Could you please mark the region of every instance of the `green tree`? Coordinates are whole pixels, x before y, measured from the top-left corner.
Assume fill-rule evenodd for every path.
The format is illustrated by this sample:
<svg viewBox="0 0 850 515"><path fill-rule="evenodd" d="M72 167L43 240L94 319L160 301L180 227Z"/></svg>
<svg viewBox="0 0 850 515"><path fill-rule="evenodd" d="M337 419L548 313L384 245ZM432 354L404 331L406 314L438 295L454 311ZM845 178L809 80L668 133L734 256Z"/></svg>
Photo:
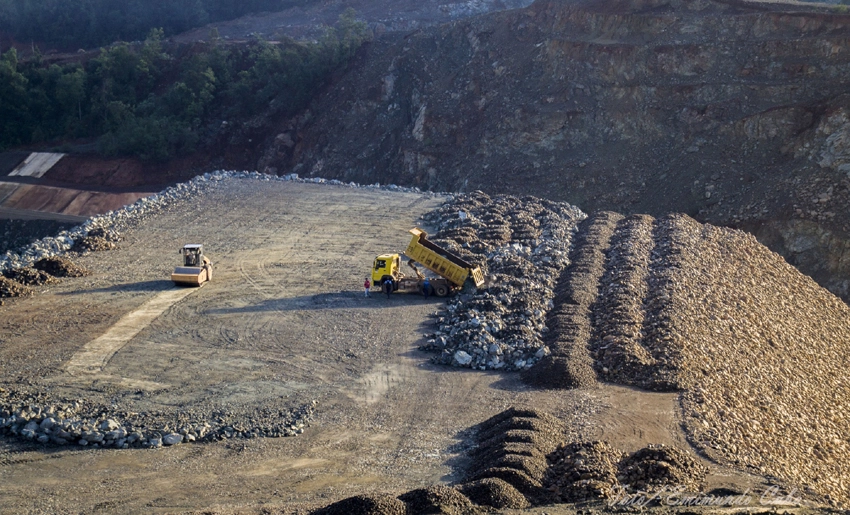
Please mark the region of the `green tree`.
<svg viewBox="0 0 850 515"><path fill-rule="evenodd" d="M32 120L28 107L28 81L25 76L18 71L18 59L16 50L12 48L0 57L0 149L28 142L32 132Z"/></svg>

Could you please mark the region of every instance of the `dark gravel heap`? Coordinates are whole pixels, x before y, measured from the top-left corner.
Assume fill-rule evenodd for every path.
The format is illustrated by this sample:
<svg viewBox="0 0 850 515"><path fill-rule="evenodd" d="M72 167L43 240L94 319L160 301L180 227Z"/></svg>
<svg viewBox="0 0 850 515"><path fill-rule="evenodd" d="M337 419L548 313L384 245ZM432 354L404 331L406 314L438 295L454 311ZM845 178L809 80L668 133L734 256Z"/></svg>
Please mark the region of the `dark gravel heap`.
<svg viewBox="0 0 850 515"><path fill-rule="evenodd" d="M608 498L617 484L618 463L624 454L614 449L605 442L595 441L574 443L559 446L557 450L547 456L549 468L543 485L552 493L554 499L561 502L573 502Z"/></svg>
<svg viewBox="0 0 850 515"><path fill-rule="evenodd" d="M34 295L32 289L17 282L9 279L3 276L0 276L0 298L7 297L17 297Z"/></svg>
<svg viewBox="0 0 850 515"><path fill-rule="evenodd" d="M425 488L413 490L399 496L399 499L407 505L409 515L443 514L448 515L474 515L485 513L485 511L473 505L471 501L457 489L443 485L435 485Z"/></svg>
<svg viewBox="0 0 850 515"><path fill-rule="evenodd" d="M531 506L528 501L515 487L503 480L498 478L487 478L470 482L457 486L458 490L476 504L483 506L488 506L499 509L523 509Z"/></svg>
<svg viewBox="0 0 850 515"><path fill-rule="evenodd" d="M690 455L678 449L663 445L651 445L635 452L620 462L618 477L619 482L630 491L636 491L640 490L649 492L656 491L667 485L673 485L685 487L686 491L695 492L699 491L708 470Z"/></svg>
<svg viewBox="0 0 850 515"><path fill-rule="evenodd" d="M555 502L574 502L609 498L617 490L621 488L628 492L655 492L667 487L682 487L689 492L699 492L708 470L694 458L681 450L663 445L651 445L628 455L601 441L569 443L561 446L547 456L549 467L543 483Z"/></svg>
<svg viewBox="0 0 850 515"><path fill-rule="evenodd" d="M342 500L312 512L312 515L408 515L407 505L399 499L387 494L373 494L369 495L360 495L348 498Z"/></svg>
<svg viewBox="0 0 850 515"><path fill-rule="evenodd" d="M102 251L111 250L117 248L116 243L121 240L121 235L117 231L100 228L95 228L88 233L85 237L75 243L72 250L77 252L96 251Z"/></svg>
<svg viewBox="0 0 850 515"><path fill-rule="evenodd" d="M472 482L488 479L498 479L506 482L532 502L543 496L543 481L547 467L546 455L553 451L564 438L565 426L554 417L542 411L511 408L477 425L475 441L477 445L469 454L471 461L469 467L468 479Z"/></svg>
<svg viewBox="0 0 850 515"><path fill-rule="evenodd" d="M43 258L33 264L33 268L47 273L55 277L65 278L66 277L80 277L89 275L92 273L86 269L79 266L69 259L59 256Z"/></svg>
<svg viewBox="0 0 850 515"><path fill-rule="evenodd" d="M30 267L23 267L25 268L12 269L4 272L5 277L26 286L40 286L59 282L56 278L46 272Z"/></svg>

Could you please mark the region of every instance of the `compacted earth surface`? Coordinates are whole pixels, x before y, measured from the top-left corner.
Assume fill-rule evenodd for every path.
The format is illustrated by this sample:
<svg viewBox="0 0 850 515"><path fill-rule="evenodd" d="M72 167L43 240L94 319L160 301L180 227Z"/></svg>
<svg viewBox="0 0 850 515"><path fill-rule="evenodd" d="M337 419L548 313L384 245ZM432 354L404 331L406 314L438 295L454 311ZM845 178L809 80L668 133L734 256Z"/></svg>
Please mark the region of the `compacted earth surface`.
<svg viewBox="0 0 850 515"><path fill-rule="evenodd" d="M479 513L574 513L578 510L637 509L682 491L732 508L746 501L746 510L768 511L781 501L792 511L838 508L848 501L848 398L844 381L850 308L744 233L700 224L681 214L657 218L604 212L587 215L572 206L531 197L447 196L399 189L220 177L114 231L96 228L60 262L43 263L4 280L62 272L63 279L34 281L23 297L5 298L0 310L0 507L10 513ZM413 226L427 230L434 240L484 268L488 283L480 291L467 287L448 299L403 294L366 296L361 286L376 254L403 251ZM214 268L212 281L200 288L174 288L168 277L185 243L203 243Z"/></svg>

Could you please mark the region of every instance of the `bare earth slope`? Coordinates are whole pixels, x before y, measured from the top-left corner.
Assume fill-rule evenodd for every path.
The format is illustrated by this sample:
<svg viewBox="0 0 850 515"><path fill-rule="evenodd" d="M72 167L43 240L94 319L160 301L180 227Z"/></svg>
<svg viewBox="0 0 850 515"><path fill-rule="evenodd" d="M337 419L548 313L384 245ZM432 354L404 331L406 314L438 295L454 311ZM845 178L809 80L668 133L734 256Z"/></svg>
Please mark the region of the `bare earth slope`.
<svg viewBox="0 0 850 515"><path fill-rule="evenodd" d="M850 263L847 250L850 231L850 146L850 105L845 93L850 74L850 59L844 49L850 36L850 16L818 7L789 4L690 0L670 2L646 1L572 2L541 0L527 8L479 16L405 35L387 35L370 44L345 76L312 105L310 113L279 126L269 138L258 169L370 182L395 183L451 191L483 190L490 193L531 194L572 203L588 211L601 209L658 216L681 211L705 222L744 228L844 299L850 295Z"/></svg>

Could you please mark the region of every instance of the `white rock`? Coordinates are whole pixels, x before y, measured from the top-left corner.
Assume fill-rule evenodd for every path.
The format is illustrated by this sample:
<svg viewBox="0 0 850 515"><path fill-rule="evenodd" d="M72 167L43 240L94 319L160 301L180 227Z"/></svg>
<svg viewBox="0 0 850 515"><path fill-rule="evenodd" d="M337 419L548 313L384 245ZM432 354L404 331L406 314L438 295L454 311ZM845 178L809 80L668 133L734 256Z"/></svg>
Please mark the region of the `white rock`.
<svg viewBox="0 0 850 515"><path fill-rule="evenodd" d="M454 355L454 359L459 365L464 366L469 365L472 361L472 356L463 350L458 350Z"/></svg>

